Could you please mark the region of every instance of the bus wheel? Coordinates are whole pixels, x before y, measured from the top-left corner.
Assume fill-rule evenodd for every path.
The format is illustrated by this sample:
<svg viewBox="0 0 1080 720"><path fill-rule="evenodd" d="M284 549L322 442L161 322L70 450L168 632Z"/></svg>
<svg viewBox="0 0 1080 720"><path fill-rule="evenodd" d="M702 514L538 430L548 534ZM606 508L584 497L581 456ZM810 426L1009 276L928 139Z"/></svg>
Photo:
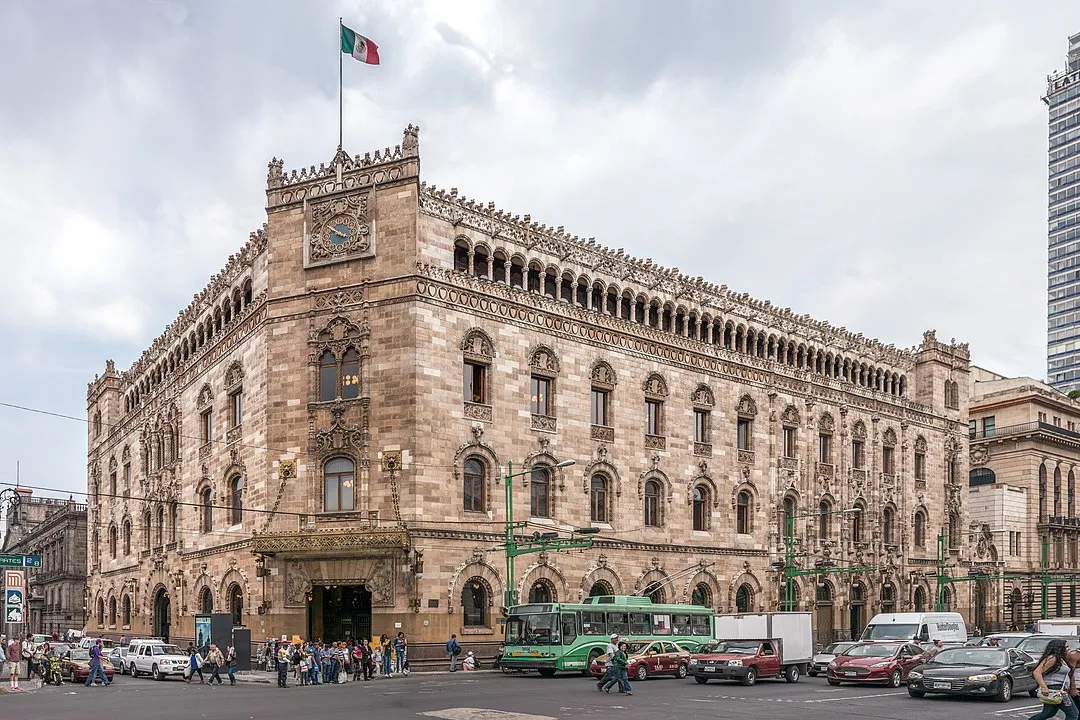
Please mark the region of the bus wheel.
<svg viewBox="0 0 1080 720"><path fill-rule="evenodd" d="M597 658L604 654L603 651L598 648L594 648L589 654L585 669L582 670L582 675L588 677L591 673L591 668Z"/></svg>
<svg viewBox="0 0 1080 720"><path fill-rule="evenodd" d="M549 678L554 677L557 671L553 668L539 668L538 672L542 677Z"/></svg>

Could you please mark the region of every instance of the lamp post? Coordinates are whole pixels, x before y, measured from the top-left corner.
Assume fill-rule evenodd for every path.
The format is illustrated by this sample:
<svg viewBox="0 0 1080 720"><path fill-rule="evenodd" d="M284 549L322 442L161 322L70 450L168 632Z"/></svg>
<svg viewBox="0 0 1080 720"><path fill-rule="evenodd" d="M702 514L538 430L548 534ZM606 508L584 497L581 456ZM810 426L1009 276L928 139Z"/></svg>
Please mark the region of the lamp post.
<svg viewBox="0 0 1080 720"><path fill-rule="evenodd" d="M507 473L504 477L505 503L504 549L505 557L505 574L506 586L504 594L504 604L507 610L517 603L517 594L515 590L514 561L517 556L549 550L583 549L592 547L592 537L560 539L556 532L542 533L535 533L531 540L517 538L514 530L526 528L527 522L515 523L513 505L513 478L531 475L534 469L514 473L512 463L508 463ZM576 463L571 459L556 463L551 469L568 467ZM578 532L591 532L591 529L579 529ZM522 482L527 487L527 482Z"/></svg>
<svg viewBox="0 0 1080 720"><path fill-rule="evenodd" d="M784 574L785 579L784 596L784 610L790 612L794 610L794 578L799 576L835 573L853 573L871 569L867 567L833 568L824 566L819 568L800 570L795 567L794 540L794 520L814 517L818 518L828 516L860 513L861 509L856 507L823 513L811 513L800 515L786 516Z"/></svg>

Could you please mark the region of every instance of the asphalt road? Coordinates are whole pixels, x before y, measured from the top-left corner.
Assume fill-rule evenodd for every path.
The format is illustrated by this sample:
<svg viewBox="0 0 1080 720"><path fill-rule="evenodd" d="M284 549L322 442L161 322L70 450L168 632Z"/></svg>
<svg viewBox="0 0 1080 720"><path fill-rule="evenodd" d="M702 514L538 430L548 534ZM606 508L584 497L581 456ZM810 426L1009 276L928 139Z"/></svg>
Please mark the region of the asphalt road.
<svg viewBox="0 0 1080 720"><path fill-rule="evenodd" d="M0 720L67 720L91 717L149 720L260 720L264 718L307 719L315 711L322 717L353 717L359 713L382 720L528 720L597 718L629 713L638 718L699 718L736 717L740 720L773 720L796 717L800 720L830 720L837 718L895 720L1020 720L1040 709L1026 694L1007 704L947 698L910 699L905 689L858 686L829 687L822 678L804 678L793 686L782 681L762 680L753 688L715 681L701 686L690 680L661 678L635 683L632 697L597 692L594 683L577 675L545 679L532 675L430 673L333 686L278 688L274 685L248 683L221 687L188 685L176 679L163 682L119 677L110 688L77 686L47 687L38 692L0 696Z"/></svg>

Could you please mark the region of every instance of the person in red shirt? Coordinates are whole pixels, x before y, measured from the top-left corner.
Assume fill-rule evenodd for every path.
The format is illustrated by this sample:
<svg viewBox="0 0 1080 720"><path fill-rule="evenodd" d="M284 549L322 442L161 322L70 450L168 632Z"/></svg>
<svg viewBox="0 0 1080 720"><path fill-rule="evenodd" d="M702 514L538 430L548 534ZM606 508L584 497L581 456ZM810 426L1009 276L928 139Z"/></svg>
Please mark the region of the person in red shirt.
<svg viewBox="0 0 1080 720"><path fill-rule="evenodd" d="M19 677L21 654L21 645L17 637L13 637L6 647L6 657L10 678L10 691L20 691L19 682Z"/></svg>

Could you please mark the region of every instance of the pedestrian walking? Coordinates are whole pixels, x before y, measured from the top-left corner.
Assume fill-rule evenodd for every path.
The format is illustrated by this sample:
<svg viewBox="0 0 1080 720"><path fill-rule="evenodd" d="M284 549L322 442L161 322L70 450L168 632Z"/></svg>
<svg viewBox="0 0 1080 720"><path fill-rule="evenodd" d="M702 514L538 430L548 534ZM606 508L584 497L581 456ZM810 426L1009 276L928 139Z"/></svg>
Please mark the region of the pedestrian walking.
<svg viewBox="0 0 1080 720"><path fill-rule="evenodd" d="M22 649L18 638L13 636L5 648L5 656L7 663L7 668L10 678L10 690L16 692L22 690L19 686L20 672Z"/></svg>
<svg viewBox="0 0 1080 720"><path fill-rule="evenodd" d="M405 667L406 669L408 643L403 632L399 632L394 641L394 648L396 668L398 673L405 674Z"/></svg>
<svg viewBox="0 0 1080 720"><path fill-rule="evenodd" d="M1059 710L1064 714L1067 720L1077 720L1078 716L1077 708L1072 698L1075 688L1073 677L1073 667L1070 666L1066 640L1054 639L1049 642L1032 674L1038 685L1037 698L1043 705L1041 711L1029 717L1028 720L1048 720L1056 715Z"/></svg>
<svg viewBox="0 0 1080 720"><path fill-rule="evenodd" d="M102 644L101 639L97 639L90 652L89 673L85 686L89 687L93 685L96 677L100 677L103 686L107 687L110 683L107 678L103 670L102 663Z"/></svg>
<svg viewBox="0 0 1080 720"><path fill-rule="evenodd" d="M457 671L458 656L460 655L462 648L456 637L456 634L452 634L446 645L446 651L450 658L450 671L452 672Z"/></svg>
<svg viewBox="0 0 1080 720"><path fill-rule="evenodd" d="M619 637L617 633L613 633L610 637L609 642L605 650L604 665L605 670L602 678L596 684L597 690L603 690L604 685L614 676L614 657L618 650L616 643Z"/></svg>
<svg viewBox="0 0 1080 720"><path fill-rule="evenodd" d="M208 684L213 685L216 678L218 686L222 684L222 680L220 676L219 671L224 662L224 658L221 652L215 644L211 644L206 660L211 674Z"/></svg>
<svg viewBox="0 0 1080 720"><path fill-rule="evenodd" d="M196 673L197 673L200 679L200 684L205 684L202 666L204 662L194 644L189 642L187 653L189 657L189 661L188 670L184 678L186 683L190 683Z"/></svg>
<svg viewBox="0 0 1080 720"><path fill-rule="evenodd" d="M237 657L235 646L230 643L226 650L225 661L231 686L235 686L236 682L235 675L236 671Z"/></svg>
<svg viewBox="0 0 1080 720"><path fill-rule="evenodd" d="M604 684L603 689L606 692L610 692L611 687L618 683L621 691L627 695L632 695L631 687L629 683L627 672L628 665L627 644L625 641L621 641L613 658L614 676ZM1077 720L1074 716L1067 720Z"/></svg>
<svg viewBox="0 0 1080 720"><path fill-rule="evenodd" d="M277 687L282 688L287 687L287 676L289 664L288 648L283 642L278 648L276 660L277 668Z"/></svg>

